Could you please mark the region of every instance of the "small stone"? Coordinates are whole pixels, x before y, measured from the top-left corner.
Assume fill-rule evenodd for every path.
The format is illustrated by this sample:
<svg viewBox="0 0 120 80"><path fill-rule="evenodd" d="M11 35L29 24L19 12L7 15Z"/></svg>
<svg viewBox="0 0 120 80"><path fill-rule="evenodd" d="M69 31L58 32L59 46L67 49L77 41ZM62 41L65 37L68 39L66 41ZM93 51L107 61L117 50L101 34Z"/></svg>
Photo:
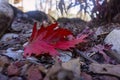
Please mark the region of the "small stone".
<svg viewBox="0 0 120 80"><path fill-rule="evenodd" d="M120 54L120 30L114 29L114 30L110 32L107 36L104 41L106 44L112 45L112 50L116 51L116 53Z"/></svg>
<svg viewBox="0 0 120 80"><path fill-rule="evenodd" d="M23 50L18 50L14 51L14 48L8 48L6 52L6 53L3 54L13 59L14 60L22 60L23 58Z"/></svg>
<svg viewBox="0 0 120 80"><path fill-rule="evenodd" d="M9 41L13 39L13 38L17 38L18 36L18 34L12 33L8 33L4 35L3 36L1 39L1 41Z"/></svg>
<svg viewBox="0 0 120 80"><path fill-rule="evenodd" d="M29 11L25 13L31 18L36 20L40 22L45 21L43 20L47 21L48 19L47 15L43 12L41 11Z"/></svg>
<svg viewBox="0 0 120 80"><path fill-rule="evenodd" d="M62 62L66 62L70 60L72 57L72 53L69 51L59 51L59 52L61 56L59 56L59 58Z"/></svg>
<svg viewBox="0 0 120 80"><path fill-rule="evenodd" d="M20 77L16 77L18 76L14 77L13 77L8 80L24 80Z"/></svg>
<svg viewBox="0 0 120 80"><path fill-rule="evenodd" d="M0 38L9 27L11 22L12 22L13 16L14 16L13 11L11 7L6 0L0 0L0 32L1 30L0 34Z"/></svg>
<svg viewBox="0 0 120 80"><path fill-rule="evenodd" d="M8 66L7 71L7 75L12 76L16 76L20 74L20 70L17 66L12 63Z"/></svg>
<svg viewBox="0 0 120 80"><path fill-rule="evenodd" d="M4 14L12 19L14 15L14 13L12 8L6 0L0 0L0 12L4 13Z"/></svg>
<svg viewBox="0 0 120 80"><path fill-rule="evenodd" d="M0 73L0 80L8 80L8 77Z"/></svg>

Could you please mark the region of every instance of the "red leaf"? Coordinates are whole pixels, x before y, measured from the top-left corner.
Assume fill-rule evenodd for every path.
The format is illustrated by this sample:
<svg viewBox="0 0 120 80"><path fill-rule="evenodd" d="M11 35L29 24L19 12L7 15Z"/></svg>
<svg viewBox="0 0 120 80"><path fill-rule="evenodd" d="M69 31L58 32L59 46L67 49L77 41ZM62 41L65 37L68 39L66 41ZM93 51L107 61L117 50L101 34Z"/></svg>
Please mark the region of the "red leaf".
<svg viewBox="0 0 120 80"><path fill-rule="evenodd" d="M39 55L42 54L46 53L50 53L50 55L54 56L58 55L58 53L56 49L59 49L66 50L72 47L75 47L76 44L83 42L85 42L84 38L88 37L86 36L88 35L83 35L79 38L71 40L69 40L66 38L70 35L72 35L72 34L69 30L61 28L58 28L57 25L58 25L57 23L53 24L52 24L49 26L45 28L46 27L40 26L42 27L38 30L37 31L36 24L35 22L33 29L32 35L31 35L29 44L25 47L24 54L24 56L31 56L31 54Z"/></svg>
<svg viewBox="0 0 120 80"><path fill-rule="evenodd" d="M75 47L75 45L82 42L86 42L86 40L83 40L88 36L86 35L82 35L80 38L68 41L61 41L57 43L56 43L55 47L59 49L65 50L70 48L71 47Z"/></svg>
<svg viewBox="0 0 120 80"><path fill-rule="evenodd" d="M37 26L36 28L37 24L36 21L33 28L33 30L30 40L31 42L35 37L35 36L37 33Z"/></svg>

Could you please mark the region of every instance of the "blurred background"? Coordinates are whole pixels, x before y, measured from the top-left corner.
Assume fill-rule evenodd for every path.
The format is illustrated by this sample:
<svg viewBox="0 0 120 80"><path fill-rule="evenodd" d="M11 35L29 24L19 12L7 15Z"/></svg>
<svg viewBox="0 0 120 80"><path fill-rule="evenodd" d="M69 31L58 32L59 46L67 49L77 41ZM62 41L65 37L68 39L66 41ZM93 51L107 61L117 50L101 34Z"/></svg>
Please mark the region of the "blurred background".
<svg viewBox="0 0 120 80"><path fill-rule="evenodd" d="M39 10L45 12L45 13L50 15L56 19L61 17L74 18L81 18L82 20L89 21L91 20L91 14L92 14L91 12L93 8L97 3L96 4L96 0L9 0L9 3L25 12L33 10ZM100 5L101 4L103 4L101 3L105 0L98 0Z"/></svg>
<svg viewBox="0 0 120 80"><path fill-rule="evenodd" d="M45 12L47 14L51 16L57 20L59 18L65 17L66 18L80 18L81 20L88 21L86 22L93 20L91 21L100 22L112 22L120 19L117 17L119 16L120 8L120 0L8 0L9 2L9 3L18 8L24 12L33 11L37 11L35 10Z"/></svg>

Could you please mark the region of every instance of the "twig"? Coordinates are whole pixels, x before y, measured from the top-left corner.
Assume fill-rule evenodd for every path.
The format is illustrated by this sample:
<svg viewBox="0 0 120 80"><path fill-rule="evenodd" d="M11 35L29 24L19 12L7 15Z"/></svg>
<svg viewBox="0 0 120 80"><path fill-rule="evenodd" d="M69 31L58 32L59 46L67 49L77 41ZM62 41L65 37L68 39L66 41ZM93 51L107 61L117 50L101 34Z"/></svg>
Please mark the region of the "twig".
<svg viewBox="0 0 120 80"><path fill-rule="evenodd" d="M97 62L84 54L84 52L80 51L77 49L75 49L76 52L80 54L80 56L89 61L93 63L97 63Z"/></svg>
<svg viewBox="0 0 120 80"><path fill-rule="evenodd" d="M105 50L103 51L107 53L106 54L113 58L119 63L120 63L120 54L119 54L112 50Z"/></svg>

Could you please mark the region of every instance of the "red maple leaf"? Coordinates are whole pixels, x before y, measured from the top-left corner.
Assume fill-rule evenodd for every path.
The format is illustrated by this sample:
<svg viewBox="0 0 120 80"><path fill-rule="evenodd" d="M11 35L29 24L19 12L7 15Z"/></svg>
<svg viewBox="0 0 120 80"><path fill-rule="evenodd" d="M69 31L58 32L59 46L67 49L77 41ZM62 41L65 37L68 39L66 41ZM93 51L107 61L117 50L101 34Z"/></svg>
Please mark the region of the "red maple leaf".
<svg viewBox="0 0 120 80"><path fill-rule="evenodd" d="M67 30L68 29L58 28L57 26L58 24L57 23L53 24L52 24L49 26L45 28L46 27L41 26L41 28L37 30L36 24L38 23L35 23L33 29L32 35L31 35L29 44L26 47L25 45L24 56L31 56L31 54L39 55L41 54L48 53L53 56L55 56L59 54L57 50L56 49L66 50L72 48L70 47L75 47L76 44L87 41L85 40L83 39L87 37L87 35L83 35L79 38L71 40L69 40L66 38L70 35L72 35L71 31Z"/></svg>

